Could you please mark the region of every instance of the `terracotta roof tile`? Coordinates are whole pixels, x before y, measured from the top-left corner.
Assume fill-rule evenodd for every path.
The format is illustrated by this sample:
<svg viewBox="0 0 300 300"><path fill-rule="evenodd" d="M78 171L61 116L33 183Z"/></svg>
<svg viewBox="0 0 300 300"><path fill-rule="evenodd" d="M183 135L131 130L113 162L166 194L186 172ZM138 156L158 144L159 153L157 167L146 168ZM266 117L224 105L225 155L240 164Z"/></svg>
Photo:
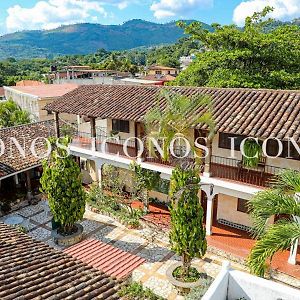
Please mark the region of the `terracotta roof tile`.
<svg viewBox="0 0 300 300"><path fill-rule="evenodd" d="M65 252L91 266L106 273L107 274L119 278L128 277L132 272L137 267L145 262L145 259L120 249L93 239L89 239L81 242L73 246L66 249Z"/></svg>
<svg viewBox="0 0 300 300"><path fill-rule="evenodd" d="M121 282L107 275L60 251L51 248L47 245L39 241L35 241L30 237L0 222L0 300L33 299L73 300L94 299L106 299L108 300L119 299L117 292L120 286Z"/></svg>
<svg viewBox="0 0 300 300"><path fill-rule="evenodd" d="M7 175L15 173L40 164L41 160L33 155L30 149L33 141L37 138L39 138L35 143L35 150L38 155L45 155L45 141L41 138L47 138L55 135L54 126L54 121L45 121L29 124L13 127L0 129L0 140L2 141L5 148L3 153L0 157L0 178ZM25 157L20 153L16 145L11 141L11 137L17 140L22 148L25 150Z"/></svg>
<svg viewBox="0 0 300 300"><path fill-rule="evenodd" d="M254 135L260 138L276 137L282 139L294 137L300 143L300 91L276 90L231 89L188 87L163 87L164 88L188 96L202 94L211 96L213 103L213 112L218 131L223 132L245 135ZM152 86L127 86L91 85L89 86L82 86L75 90L65 95L58 100L46 106L46 108L51 111L75 114L92 117L107 118L116 118L141 122L148 111L155 105L157 97L162 87ZM200 108L193 114L203 114L203 108ZM206 129L206 127L197 123L198 128ZM165 104L162 102L162 109Z"/></svg>

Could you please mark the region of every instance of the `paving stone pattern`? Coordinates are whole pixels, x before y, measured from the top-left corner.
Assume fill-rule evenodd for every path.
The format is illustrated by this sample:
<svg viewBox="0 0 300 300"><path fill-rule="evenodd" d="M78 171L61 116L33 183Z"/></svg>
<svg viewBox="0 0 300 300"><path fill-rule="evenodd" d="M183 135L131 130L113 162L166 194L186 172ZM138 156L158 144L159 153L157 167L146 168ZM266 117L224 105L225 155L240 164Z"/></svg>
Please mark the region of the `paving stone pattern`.
<svg viewBox="0 0 300 300"><path fill-rule="evenodd" d="M178 300L183 298L177 294L176 290L168 281L166 277L166 269L181 258L169 250L167 239L161 239L158 241L154 241L150 230L144 228L139 230L129 229L109 217L100 215L87 210L81 224L84 228L85 239L91 238L110 244L122 250L144 258L147 261L134 270L132 274L132 279L142 283L145 287L149 287L158 295L170 300ZM64 250L64 248L56 245L53 241L51 235L51 215L44 201L42 201L36 205L25 207L14 213L25 218L25 223L29 231L28 234L34 238L45 242L52 247L57 249ZM204 259L200 259L194 260L194 264L203 269L209 276L214 277L219 273L224 257L220 256L215 253L207 253ZM279 279L300 288L300 282L296 280L292 280L281 275ZM245 267L235 261L234 268L245 271ZM5 217L2 217L0 221L4 221Z"/></svg>

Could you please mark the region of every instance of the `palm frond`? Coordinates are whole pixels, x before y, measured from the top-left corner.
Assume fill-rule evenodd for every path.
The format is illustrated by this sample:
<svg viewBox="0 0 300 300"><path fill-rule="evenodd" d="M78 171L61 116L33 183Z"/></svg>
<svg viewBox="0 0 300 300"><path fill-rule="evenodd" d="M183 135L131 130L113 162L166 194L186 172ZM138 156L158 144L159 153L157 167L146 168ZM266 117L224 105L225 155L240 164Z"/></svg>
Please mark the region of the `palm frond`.
<svg viewBox="0 0 300 300"><path fill-rule="evenodd" d="M261 239L257 241L248 258L248 265L250 269L251 273L263 277L267 268L267 262L268 260L272 261L274 254L279 251L288 250L295 241L300 238L300 224L296 222L290 221L281 221L281 222L271 225L268 230Z"/></svg>
<svg viewBox="0 0 300 300"><path fill-rule="evenodd" d="M295 170L287 170L283 171L277 175L276 179L272 182L273 187L282 191L289 193L300 193L300 172Z"/></svg>
<svg viewBox="0 0 300 300"><path fill-rule="evenodd" d="M288 195L280 192L280 190L274 190L270 189L270 190L263 191L256 194L249 202L248 206L253 223L253 227L254 235L257 237L261 236L266 230L270 218L276 215L283 214L291 216L300 216L300 203L297 203L292 195Z"/></svg>

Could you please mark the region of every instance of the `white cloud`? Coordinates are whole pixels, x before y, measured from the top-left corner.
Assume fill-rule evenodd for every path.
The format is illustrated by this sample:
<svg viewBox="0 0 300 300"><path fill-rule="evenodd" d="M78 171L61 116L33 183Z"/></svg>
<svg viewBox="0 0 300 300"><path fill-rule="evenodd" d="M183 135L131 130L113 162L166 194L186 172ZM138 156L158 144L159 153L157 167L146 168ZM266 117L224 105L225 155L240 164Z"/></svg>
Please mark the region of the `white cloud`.
<svg viewBox="0 0 300 300"><path fill-rule="evenodd" d="M8 16L6 19L6 27L8 32L10 32L28 29L52 29L62 25L94 21L94 22L98 21L100 16L106 18L110 15L106 10L104 6L114 6L124 10L128 5L128 1L120 0L40 0L31 8L25 8L18 5L13 6L7 9Z"/></svg>
<svg viewBox="0 0 300 300"><path fill-rule="evenodd" d="M171 17L180 16L178 17L188 16L188 14L196 10L214 6L213 5L213 0L159 0L158 2L154 2L151 6L150 9L154 12L154 16L158 19L162 19Z"/></svg>
<svg viewBox="0 0 300 300"><path fill-rule="evenodd" d="M274 11L269 14L270 17L281 20L290 20L296 17L299 17L300 13L300 0L248 0L250 1L245 1L241 3L235 8L233 16L233 20L236 24L240 26L244 25L244 21L247 16L251 16L255 12L262 11L264 7L269 6L273 7Z"/></svg>

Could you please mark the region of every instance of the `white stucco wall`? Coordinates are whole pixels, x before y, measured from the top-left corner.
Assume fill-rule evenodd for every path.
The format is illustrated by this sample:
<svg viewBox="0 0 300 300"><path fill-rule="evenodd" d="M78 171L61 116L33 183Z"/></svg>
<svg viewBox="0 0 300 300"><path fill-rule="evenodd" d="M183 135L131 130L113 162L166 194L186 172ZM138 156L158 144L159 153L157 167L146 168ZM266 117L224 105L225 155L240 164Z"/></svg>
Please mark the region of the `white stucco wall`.
<svg viewBox="0 0 300 300"><path fill-rule="evenodd" d="M248 300L277 300L281 299L288 300L296 300L300 299L300 294L299 290L275 282L251 275L247 273L230 269L228 263L224 264L222 269L206 293L202 298L202 300L234 300L242 298Z"/></svg>
<svg viewBox="0 0 300 300"><path fill-rule="evenodd" d="M230 196L223 194L218 194L218 207L217 218L219 219L223 219L236 223L248 226L252 226L252 222L249 216L249 214L238 211L237 212L238 198Z"/></svg>

